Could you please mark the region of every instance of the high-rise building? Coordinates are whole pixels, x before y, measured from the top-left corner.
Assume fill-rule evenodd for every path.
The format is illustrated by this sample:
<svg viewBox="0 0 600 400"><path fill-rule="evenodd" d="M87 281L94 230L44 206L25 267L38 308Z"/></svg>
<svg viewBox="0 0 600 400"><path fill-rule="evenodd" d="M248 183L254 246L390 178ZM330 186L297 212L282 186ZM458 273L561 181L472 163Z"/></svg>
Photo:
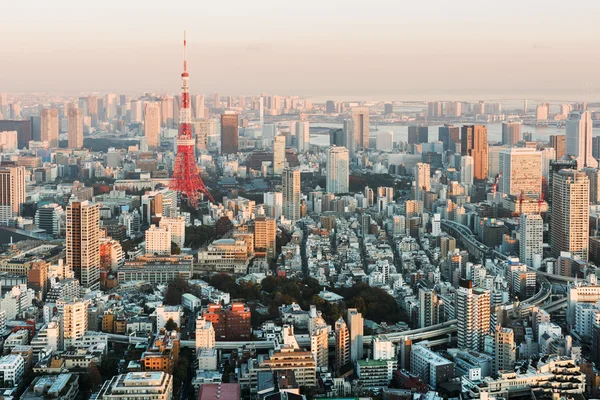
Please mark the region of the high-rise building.
<svg viewBox="0 0 600 400"><path fill-rule="evenodd" d="M285 163L286 157L285 158L286 137L282 135L279 135L274 138L273 151L273 175L281 175L285 167Z"/></svg>
<svg viewBox="0 0 600 400"><path fill-rule="evenodd" d="M566 123L566 154L574 156L577 160L578 170L587 167L598 168L598 161L592 157L592 120L590 111L574 111L570 113Z"/></svg>
<svg viewBox="0 0 600 400"><path fill-rule="evenodd" d="M393 114L393 103L385 103L384 106L384 115L388 115Z"/></svg>
<svg viewBox="0 0 600 400"><path fill-rule="evenodd" d="M440 303L437 294L434 289L421 287L419 290L419 327L422 328L434 325L440 323L440 309L439 307Z"/></svg>
<svg viewBox="0 0 600 400"><path fill-rule="evenodd" d="M201 349L214 349L216 340L214 327L212 326L212 322L205 320L200 314L196 320L196 350Z"/></svg>
<svg viewBox="0 0 600 400"><path fill-rule="evenodd" d="M456 305L455 310L457 321L457 341L459 349L469 349L479 351L483 350L484 338L489 333L490 327L490 291L473 287L473 283L469 280L461 279L456 294Z"/></svg>
<svg viewBox="0 0 600 400"><path fill-rule="evenodd" d="M341 368L350 362L350 340L349 331L347 325L341 316L336 322L334 326L335 342L335 361L334 363L336 372L339 372Z"/></svg>
<svg viewBox="0 0 600 400"><path fill-rule="evenodd" d="M208 148L208 139L216 134L216 121L213 119L198 119L193 122L194 129L196 136L196 150L201 151L206 151Z"/></svg>
<svg viewBox="0 0 600 400"><path fill-rule="evenodd" d="M552 206L551 213L551 230L550 234L552 255L557 258L561 252L569 252L580 257L584 260L588 261L589 243L589 180L584 172L563 169L553 174Z"/></svg>
<svg viewBox="0 0 600 400"><path fill-rule="evenodd" d="M258 217L254 220L254 249L255 253L263 253L272 259L276 254L276 238L277 230L276 221L274 218Z"/></svg>
<svg viewBox="0 0 600 400"><path fill-rule="evenodd" d="M163 227L160 228L152 224L149 229L145 233L146 254L165 255L171 255L171 232L167 228Z"/></svg>
<svg viewBox="0 0 600 400"><path fill-rule="evenodd" d="M549 105L546 103L536 106L536 119L539 121L543 121L548 120L549 109Z"/></svg>
<svg viewBox="0 0 600 400"><path fill-rule="evenodd" d="M514 333L512 329L498 326L496 329L494 337L494 369L496 373L499 371L513 371L516 358L516 349L514 337Z"/></svg>
<svg viewBox="0 0 600 400"><path fill-rule="evenodd" d="M325 112L329 114L332 114L336 112L336 105L334 101L332 100L327 100L326 103L326 108Z"/></svg>
<svg viewBox="0 0 600 400"><path fill-rule="evenodd" d="M460 144L460 128L450 125L446 125L438 127L438 137L441 142L442 140L444 151L451 151L456 152L456 148L455 144Z"/></svg>
<svg viewBox="0 0 600 400"><path fill-rule="evenodd" d="M308 121L298 121L294 123L295 125L295 130L297 142L297 148L299 153L306 152L310 149L310 125Z"/></svg>
<svg viewBox="0 0 600 400"><path fill-rule="evenodd" d="M474 167L474 180L483 180L487 179L488 167L488 148L487 127L482 125L464 125L461 130L461 155L469 155L473 157Z"/></svg>
<svg viewBox="0 0 600 400"><path fill-rule="evenodd" d="M428 143L428 126L408 126L408 145L413 144Z"/></svg>
<svg viewBox="0 0 600 400"><path fill-rule="evenodd" d="M501 175L498 191L506 194L517 195L521 193L528 194L540 195L542 187L542 153L535 149L525 148L510 148L500 152L499 157L499 163Z"/></svg>
<svg viewBox="0 0 600 400"><path fill-rule="evenodd" d="M350 357L352 361L362 360L363 356L363 340L364 320L361 313L359 313L357 309L351 308L347 310L347 322L349 331L350 347Z"/></svg>
<svg viewBox="0 0 600 400"><path fill-rule="evenodd" d="M339 194L340 193L348 193L349 189L349 154L347 149L343 147L331 146L327 152L328 157L327 160L327 172L326 187L327 193Z"/></svg>
<svg viewBox="0 0 600 400"><path fill-rule="evenodd" d="M194 118L198 119L205 118L205 105L204 96L202 95L193 95L192 98L192 106L193 114Z"/></svg>
<svg viewBox="0 0 600 400"><path fill-rule="evenodd" d="M473 185L473 157L469 156L461 156L460 178L460 182L462 185L469 186Z"/></svg>
<svg viewBox="0 0 600 400"><path fill-rule="evenodd" d="M160 105L157 103L145 103L144 128L145 136L148 142L148 147L153 150L159 146L160 128L161 122L160 109Z"/></svg>
<svg viewBox="0 0 600 400"><path fill-rule="evenodd" d="M170 217L166 217L162 216L159 222L159 227L167 229L171 235L171 242L175 243L179 248L183 248L185 245L185 232L186 222L184 216Z"/></svg>
<svg viewBox="0 0 600 400"><path fill-rule="evenodd" d="M218 93L214 93L214 108L221 108L220 94L217 92Z"/></svg>
<svg viewBox="0 0 600 400"><path fill-rule="evenodd" d="M389 152L393 150L393 132L385 131L379 131L376 135L376 149L379 151Z"/></svg>
<svg viewBox="0 0 600 400"><path fill-rule="evenodd" d="M587 176L590 183L590 203L595 204L600 202L600 170L596 168L582 168L582 172L586 173Z"/></svg>
<svg viewBox="0 0 600 400"><path fill-rule="evenodd" d="M162 126L170 128L174 126L174 98L171 96L163 96L161 99L161 118Z"/></svg>
<svg viewBox="0 0 600 400"><path fill-rule="evenodd" d="M66 301L63 305L62 330L64 342L64 348L67 349L75 345L78 339L82 338L87 330L88 326L88 302L81 300L74 300L70 301Z"/></svg>
<svg viewBox="0 0 600 400"><path fill-rule="evenodd" d="M527 214L523 213L520 217L519 236L519 240L520 260L528 266L532 266L533 264L534 256L538 256L540 261L541 261L543 253L543 220L541 216L537 214Z"/></svg>
<svg viewBox="0 0 600 400"><path fill-rule="evenodd" d="M22 206L26 201L25 167L14 167L0 167L0 220L3 224L7 223L9 219L20 215Z"/></svg>
<svg viewBox="0 0 600 400"><path fill-rule="evenodd" d="M100 248L99 244L100 230L99 205L85 201L81 202L74 202L67 207L66 228L66 255L67 263L73 270L82 287L92 290L99 289Z"/></svg>
<svg viewBox="0 0 600 400"><path fill-rule="evenodd" d="M83 114L81 109L70 108L68 112L68 147L74 149L78 149L83 147Z"/></svg>
<svg viewBox="0 0 600 400"><path fill-rule="evenodd" d="M430 165L423 163L417 163L413 168L413 174L415 182L415 200L424 200L424 194L431 189L430 178Z"/></svg>
<svg viewBox="0 0 600 400"><path fill-rule="evenodd" d="M283 214L285 218L291 221L296 221L300 219L300 195L301 191L300 182L300 172L298 169L286 168L282 172L283 202Z"/></svg>
<svg viewBox="0 0 600 400"><path fill-rule="evenodd" d="M325 325L318 326L310 332L311 346L311 353L312 353L318 368L327 368L329 363L328 360L329 356L328 331L328 327L329 326Z"/></svg>
<svg viewBox="0 0 600 400"><path fill-rule="evenodd" d="M59 144L59 116L58 109L50 108L46 108L41 111L40 136L40 140L44 142L48 142L49 148L58 148Z"/></svg>
<svg viewBox="0 0 600 400"><path fill-rule="evenodd" d="M522 138L522 123L513 121L502 122L502 144L509 146L515 146Z"/></svg>
<svg viewBox="0 0 600 400"><path fill-rule="evenodd" d="M237 114L221 114L221 154L234 154L238 152L238 123L239 123Z"/></svg>
<svg viewBox="0 0 600 400"><path fill-rule="evenodd" d="M356 107L352 109L352 119L354 143L356 143L356 145L352 147L357 150L360 149L365 149L369 148L370 130L369 113L369 109L365 107Z"/></svg>

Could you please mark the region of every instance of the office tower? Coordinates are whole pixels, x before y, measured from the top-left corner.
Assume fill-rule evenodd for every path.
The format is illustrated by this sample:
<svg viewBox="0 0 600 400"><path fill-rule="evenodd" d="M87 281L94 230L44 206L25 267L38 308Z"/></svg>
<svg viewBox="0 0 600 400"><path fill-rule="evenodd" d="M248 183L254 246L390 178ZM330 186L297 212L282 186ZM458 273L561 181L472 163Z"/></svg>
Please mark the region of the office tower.
<svg viewBox="0 0 600 400"><path fill-rule="evenodd" d="M61 206L55 203L47 204L40 206L38 205L34 220L36 227L46 232L47 234L59 236L63 231L63 224L64 212Z"/></svg>
<svg viewBox="0 0 600 400"><path fill-rule="evenodd" d="M168 229L164 228L160 228L155 225L151 225L149 229L145 231L145 236L146 254L155 255L171 255L171 233Z"/></svg>
<svg viewBox="0 0 600 400"><path fill-rule="evenodd" d="M83 337L88 327L88 302L81 300L74 300L72 301L68 301L63 304L62 330L65 350L76 345L77 341Z"/></svg>
<svg viewBox="0 0 600 400"><path fill-rule="evenodd" d="M106 95L105 106L106 107L105 116L106 120L109 121L116 116L117 112L117 98L115 94L110 93Z"/></svg>
<svg viewBox="0 0 600 400"><path fill-rule="evenodd" d="M551 250L554 257L559 257L561 252L569 252L580 257L584 260L588 261L589 237L589 180L584 172L563 169L553 174L553 181L551 219Z"/></svg>
<svg viewBox="0 0 600 400"><path fill-rule="evenodd" d="M146 103L145 107L144 126L145 136L148 142L148 147L153 150L159 146L160 128L161 119L160 116L160 105L157 103Z"/></svg>
<svg viewBox="0 0 600 400"><path fill-rule="evenodd" d="M428 117L433 118L438 118L442 116L442 102L438 102L437 101L433 102L429 102L427 103L428 113Z"/></svg>
<svg viewBox="0 0 600 400"><path fill-rule="evenodd" d="M600 157L600 137L598 136L592 138L592 155L595 159L599 159Z"/></svg>
<svg viewBox="0 0 600 400"><path fill-rule="evenodd" d="M276 244L277 226L275 218L257 217L254 221L254 247L255 253L263 253L270 258L274 257L276 254Z"/></svg>
<svg viewBox="0 0 600 400"><path fill-rule="evenodd" d="M460 184L467 186L473 185L473 157L469 156L461 156L460 179Z"/></svg>
<svg viewBox="0 0 600 400"><path fill-rule="evenodd" d="M521 214L520 218L519 235L519 250L520 260L528 266L533 266L534 257L538 256L540 262L543 254L543 228L544 224L541 216L537 214Z"/></svg>
<svg viewBox="0 0 600 400"><path fill-rule="evenodd" d="M81 286L93 290L99 289L100 246L99 248L100 231L99 204L91 204L87 201L80 202L72 202L67 208L66 221L66 256L67 264L71 266L75 274L76 279L80 281Z"/></svg>
<svg viewBox="0 0 600 400"><path fill-rule="evenodd" d="M482 351L485 336L489 333L490 327L490 294L489 290L474 288L471 280L461 279L456 294L456 307L455 309L457 321L457 341L459 349L469 349L477 351Z"/></svg>
<svg viewBox="0 0 600 400"><path fill-rule="evenodd" d="M421 287L419 290L419 328L422 328L438 324L440 320L440 313L438 296L434 289Z"/></svg>
<svg viewBox="0 0 600 400"><path fill-rule="evenodd" d="M182 86L180 98L181 98L181 106L179 118L179 127L177 139L177 153L172 176L169 182L169 189L180 194L181 196L186 198L189 205L194 208L196 207L201 193L214 203L214 200L200 177L199 170L195 157L194 148L196 144L193 137L189 90L189 74L187 71L186 51L187 45L184 32L184 50L183 71L181 75ZM237 135L236 137L236 148L237 146Z"/></svg>
<svg viewBox="0 0 600 400"><path fill-rule="evenodd" d="M295 130L297 142L297 148L299 153L306 152L310 149L310 125L308 121L298 121L292 124L295 124Z"/></svg>
<svg viewBox="0 0 600 400"><path fill-rule="evenodd" d="M385 131L379 131L376 135L376 149L379 151L383 151L388 152L393 150L393 132Z"/></svg>
<svg viewBox="0 0 600 400"><path fill-rule="evenodd" d="M355 361L363 359L363 337L364 321L361 313L359 313L357 309L353 308L349 308L347 311L347 323L349 332L350 346L350 355L351 361Z"/></svg>
<svg viewBox="0 0 600 400"><path fill-rule="evenodd" d="M369 112L368 108L362 107L356 107L352 109L352 116L353 136L355 145L352 148L356 150L369 148L370 131Z"/></svg>
<svg viewBox="0 0 600 400"><path fill-rule="evenodd" d="M283 209L283 214L286 219L294 222L300 219L300 194L301 190L300 183L300 171L297 169L285 168L282 173Z"/></svg>
<svg viewBox="0 0 600 400"><path fill-rule="evenodd" d="M201 119L199 120L195 120L193 124L196 136L196 150L201 151L206 151L208 148L208 137L216 135L216 121L212 119L209 120Z"/></svg>
<svg viewBox="0 0 600 400"><path fill-rule="evenodd" d="M142 121L142 117L143 105L142 101L138 100L131 100L130 103L130 122L133 123L141 123Z"/></svg>
<svg viewBox="0 0 600 400"><path fill-rule="evenodd" d="M496 373L499 371L508 371L512 372L514 370L514 366L516 359L516 349L514 337L514 333L512 329L498 326L496 329L494 337L494 369Z"/></svg>
<svg viewBox="0 0 600 400"><path fill-rule="evenodd" d="M326 108L325 112L329 114L332 114L336 112L336 105L334 101L332 100L327 100L326 103Z"/></svg>
<svg viewBox="0 0 600 400"><path fill-rule="evenodd" d="M501 174L498 191L507 194L520 195L521 193L540 196L542 187L542 153L534 149L526 148L510 148L500 152L499 157L499 166Z"/></svg>
<svg viewBox="0 0 600 400"><path fill-rule="evenodd" d="M234 154L238 152L238 114L221 114L221 154Z"/></svg>
<svg viewBox="0 0 600 400"><path fill-rule="evenodd" d="M413 168L413 174L415 182L415 200L424 200L424 194L431 189L430 178L430 165L423 163L417 163Z"/></svg>
<svg viewBox="0 0 600 400"><path fill-rule="evenodd" d="M185 247L185 233L186 221L183 216L170 217L162 216L159 222L159 227L167 229L171 235L171 242L175 243L179 248Z"/></svg>
<svg viewBox="0 0 600 400"><path fill-rule="evenodd" d="M83 115L81 109L70 108L68 112L68 147L72 149L78 149L83 147Z"/></svg>
<svg viewBox="0 0 600 400"><path fill-rule="evenodd" d="M473 157L474 167L474 180L483 180L487 179L488 167L488 150L487 127L482 125L464 125L461 130L461 155L469 155Z"/></svg>
<svg viewBox="0 0 600 400"><path fill-rule="evenodd" d="M591 113L588 111L574 111L570 113L566 123L566 154L574 156L577 160L578 170L587 167L598 168L598 161L592 157L592 124Z"/></svg>
<svg viewBox="0 0 600 400"><path fill-rule="evenodd" d="M555 159L560 160L566 153L566 135L550 135L550 146L554 148L555 150L556 155Z"/></svg>
<svg viewBox="0 0 600 400"><path fill-rule="evenodd" d="M279 135L274 138L273 151L273 175L281 175L283 170L285 167L285 151L286 137L282 135Z"/></svg>
<svg viewBox="0 0 600 400"><path fill-rule="evenodd" d="M47 142L50 148L58 148L59 144L59 124L58 109L50 108L46 108L41 111L40 121L40 141Z"/></svg>
<svg viewBox="0 0 600 400"><path fill-rule="evenodd" d="M17 167L0 167L0 222L5 224L14 217L21 215L21 208L26 199L25 167L19 166Z"/></svg>
<svg viewBox="0 0 600 400"><path fill-rule="evenodd" d="M393 104L391 103L385 103L384 106L384 115L388 115L393 114Z"/></svg>
<svg viewBox="0 0 600 400"><path fill-rule="evenodd" d="M585 168L581 170L586 174L590 183L590 203L595 204L600 202L600 170L595 168Z"/></svg>
<svg viewBox="0 0 600 400"><path fill-rule="evenodd" d="M502 144L508 146L515 146L522 138L522 123L513 121L502 122Z"/></svg>
<svg viewBox="0 0 600 400"><path fill-rule="evenodd" d="M214 94L214 108L221 108L220 94L217 92L215 93Z"/></svg>
<svg viewBox="0 0 600 400"><path fill-rule="evenodd" d="M340 193L348 193L349 189L349 154L347 149L343 147L331 146L327 152L327 166L326 189L327 193L339 194Z"/></svg>
<svg viewBox="0 0 600 400"><path fill-rule="evenodd" d="M191 99L192 99L192 106L193 114L194 118L198 119L201 118L205 118L205 111L204 96L202 95L193 95Z"/></svg>
<svg viewBox="0 0 600 400"><path fill-rule="evenodd" d="M174 98L171 96L163 96L161 99L161 118L162 126L170 128L174 126Z"/></svg>
<svg viewBox="0 0 600 400"><path fill-rule="evenodd" d="M446 125L438 127L438 137L441 142L442 140L444 152L449 150L455 152L455 144L458 143L460 144L460 128L450 125Z"/></svg>
<svg viewBox="0 0 600 400"><path fill-rule="evenodd" d="M409 145L413 144L428 143L428 127L416 126L408 126L408 143Z"/></svg>
<svg viewBox="0 0 600 400"><path fill-rule="evenodd" d="M212 326L212 322L205 320L200 314L196 320L196 336L195 340L196 344L196 350L201 349L214 349L216 340L214 327Z"/></svg>
<svg viewBox="0 0 600 400"><path fill-rule="evenodd" d="M335 323L334 327L335 341L335 359L334 364L336 372L339 372L341 368L350 362L350 340L349 331L346 323L341 316Z"/></svg>
<svg viewBox="0 0 600 400"><path fill-rule="evenodd" d="M11 103L10 106L10 119L14 120L18 120L21 119L21 107L19 103Z"/></svg>

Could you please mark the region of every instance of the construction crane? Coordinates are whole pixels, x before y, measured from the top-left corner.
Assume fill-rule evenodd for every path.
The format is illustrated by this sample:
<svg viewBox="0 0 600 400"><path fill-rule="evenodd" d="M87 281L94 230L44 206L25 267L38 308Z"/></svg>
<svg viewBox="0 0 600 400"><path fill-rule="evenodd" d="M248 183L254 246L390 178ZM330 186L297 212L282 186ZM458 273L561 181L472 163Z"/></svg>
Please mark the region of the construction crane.
<svg viewBox="0 0 600 400"><path fill-rule="evenodd" d="M502 172L496 175L495 180L495 181L491 186L492 194L493 194L495 198L495 196L500 179L502 175Z"/></svg>

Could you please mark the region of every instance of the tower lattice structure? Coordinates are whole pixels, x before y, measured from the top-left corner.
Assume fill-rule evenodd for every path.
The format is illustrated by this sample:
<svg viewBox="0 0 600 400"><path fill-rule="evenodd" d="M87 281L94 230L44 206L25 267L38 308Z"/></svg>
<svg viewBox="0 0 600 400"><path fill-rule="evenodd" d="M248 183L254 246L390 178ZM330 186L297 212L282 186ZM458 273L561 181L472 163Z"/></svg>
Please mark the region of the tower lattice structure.
<svg viewBox="0 0 600 400"><path fill-rule="evenodd" d="M177 153L175 163L174 171L169 184L170 189L178 192L185 198L192 207L196 207L198 202L200 193L204 194L208 199L214 203L214 200L201 178L199 174L199 170L195 158L195 141L192 134L191 113L191 106L189 90L189 74L187 71L187 62L186 51L187 43L184 33L184 60L182 77L180 114L180 120L177 144Z"/></svg>

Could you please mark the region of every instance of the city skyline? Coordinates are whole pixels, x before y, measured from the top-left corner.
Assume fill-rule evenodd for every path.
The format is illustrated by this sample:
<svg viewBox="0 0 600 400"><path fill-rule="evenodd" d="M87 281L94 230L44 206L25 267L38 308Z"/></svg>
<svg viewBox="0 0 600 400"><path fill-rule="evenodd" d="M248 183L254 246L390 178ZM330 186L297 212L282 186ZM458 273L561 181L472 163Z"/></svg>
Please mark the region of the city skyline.
<svg viewBox="0 0 600 400"><path fill-rule="evenodd" d="M593 51L597 44L594 38L594 3L561 11L562 4L557 2L556 11L539 13L536 6L509 1L500 6L477 7L476 3L469 1L461 7L439 1L429 5L414 3L396 5L380 0L360 9L332 1L324 5L311 0L284 7L270 0L265 0L258 5L235 1L228 6L215 4L199 9L190 5L182 17L180 8L155 9L137 1L119 4L120 13L113 13L109 2L102 7L82 7L65 0L50 7L36 0L33 8L10 3L6 15L11 16L4 27L12 39L3 44L3 54L12 61L2 66L3 75L12 77L2 90L10 92L140 92L147 91L178 92L177 67L171 60L181 58L181 49L176 44L184 27L188 30L190 70L197 93L217 92L247 94L266 92L293 93L315 97L332 96L342 99L360 97L369 100L373 97L411 99L435 96L439 98L491 98L509 94L532 97L553 96L592 100L600 98L600 79L593 73L600 60L600 55ZM585 59L574 75L570 67L573 59ZM226 20L236 29L220 30ZM565 15L578 22L563 23ZM562 29L548 29L559 23ZM124 33L114 26L127 27ZM161 29L148 29L158 23Z"/></svg>

